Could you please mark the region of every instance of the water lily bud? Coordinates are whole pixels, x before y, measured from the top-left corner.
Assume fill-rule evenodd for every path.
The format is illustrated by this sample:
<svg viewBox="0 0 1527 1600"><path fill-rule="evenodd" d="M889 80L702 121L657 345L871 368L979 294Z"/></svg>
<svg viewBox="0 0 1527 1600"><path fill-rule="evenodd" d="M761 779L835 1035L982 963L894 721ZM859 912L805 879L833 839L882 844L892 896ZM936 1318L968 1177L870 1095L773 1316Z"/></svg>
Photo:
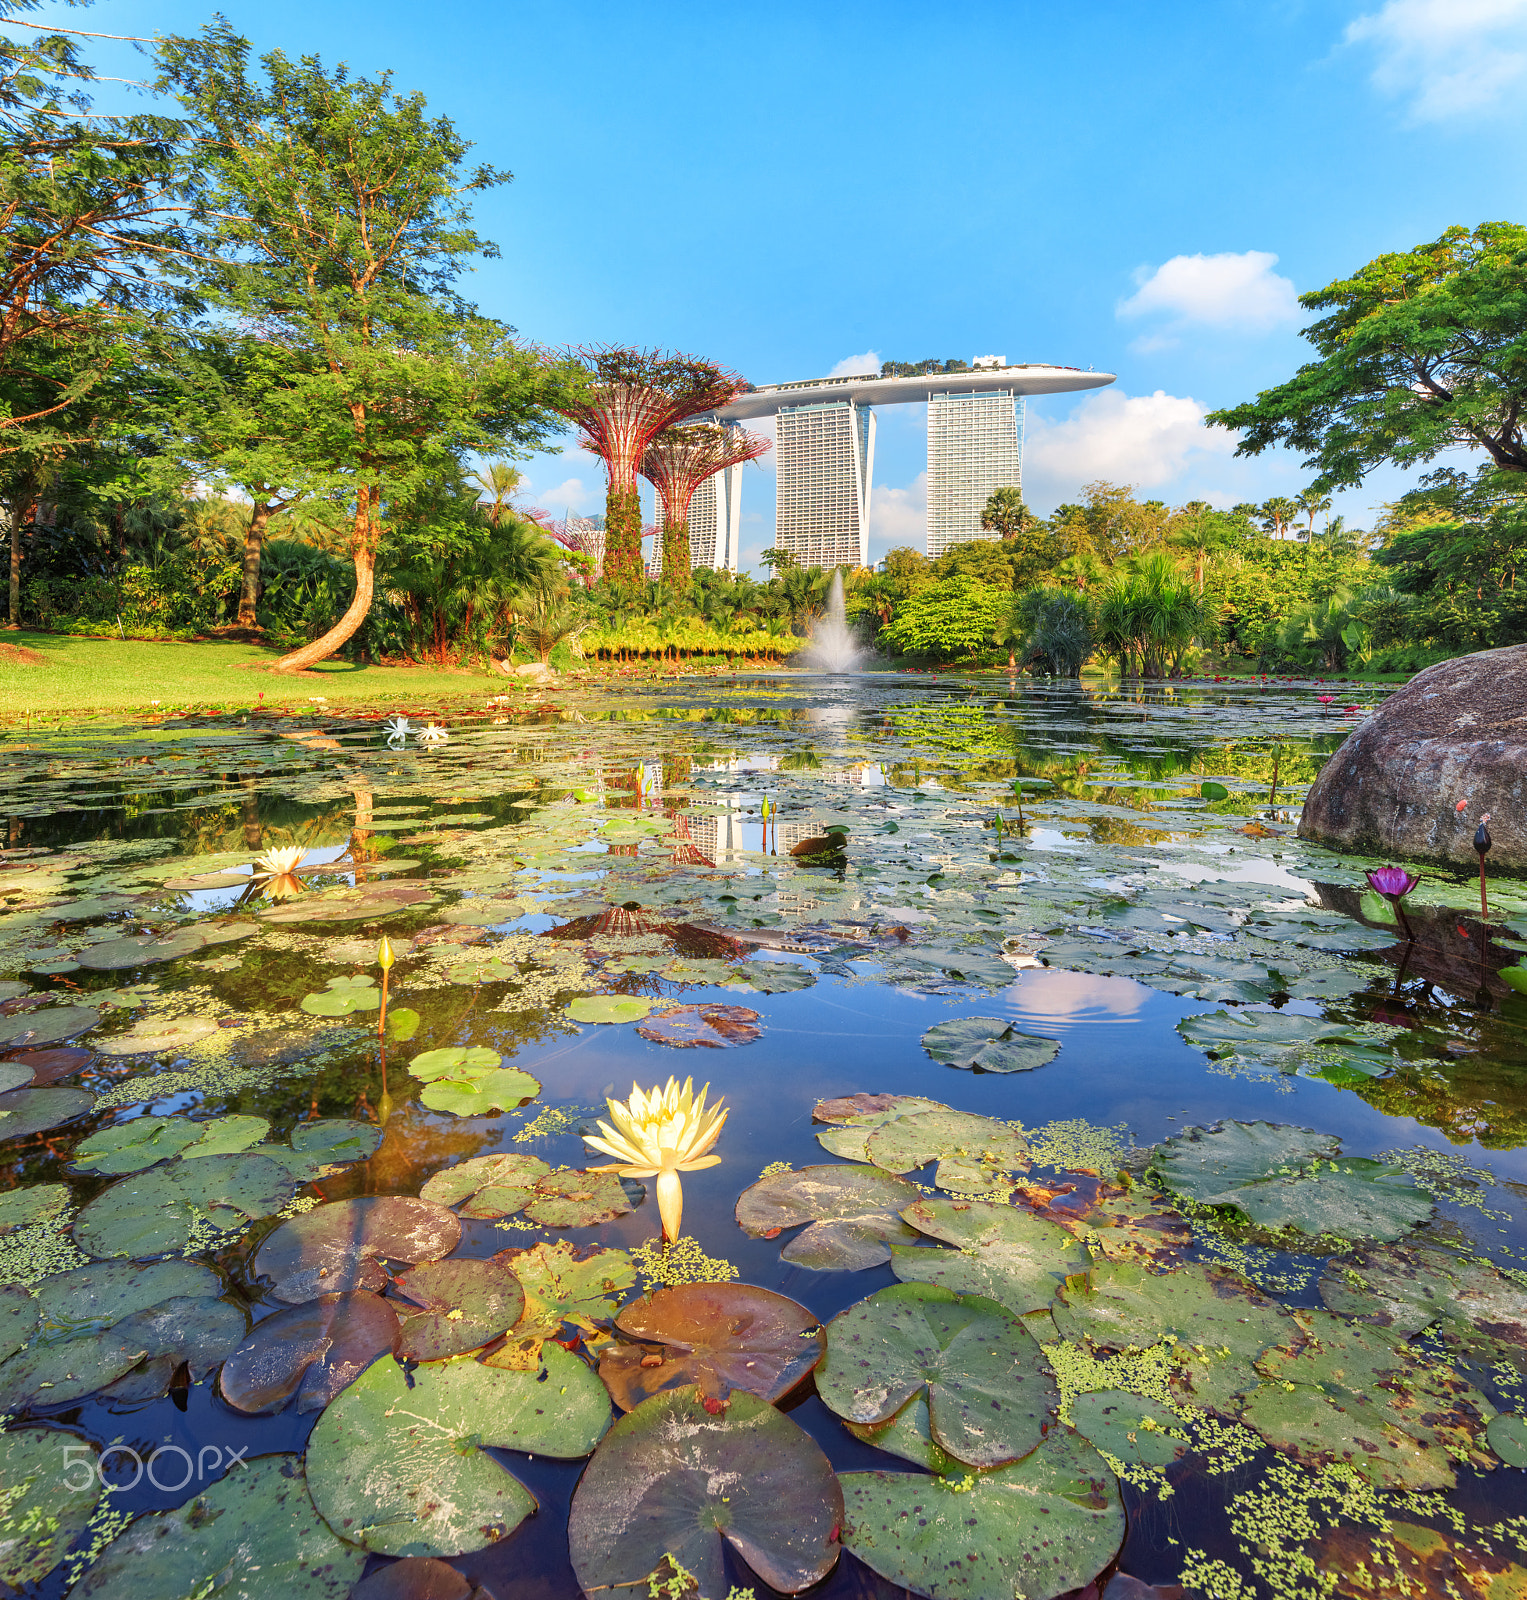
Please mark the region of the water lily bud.
<svg viewBox="0 0 1527 1600"><path fill-rule="evenodd" d="M1491 849L1492 839L1487 825L1489 818L1488 813L1481 821L1476 831L1473 842L1473 847L1481 858Z"/></svg>
<svg viewBox="0 0 1527 1600"><path fill-rule="evenodd" d="M384 934L379 941L377 959L378 963L384 971L389 971L395 962L395 956L389 938Z"/></svg>

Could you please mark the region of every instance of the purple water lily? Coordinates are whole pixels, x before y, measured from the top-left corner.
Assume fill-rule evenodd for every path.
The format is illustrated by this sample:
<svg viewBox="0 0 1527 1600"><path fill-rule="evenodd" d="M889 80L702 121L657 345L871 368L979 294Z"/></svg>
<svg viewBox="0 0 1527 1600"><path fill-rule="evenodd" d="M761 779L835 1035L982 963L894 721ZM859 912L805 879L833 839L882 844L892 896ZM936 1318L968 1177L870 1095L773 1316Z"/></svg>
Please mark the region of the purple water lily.
<svg viewBox="0 0 1527 1600"><path fill-rule="evenodd" d="M1413 943L1414 936L1402 903L1403 897L1415 887L1420 880L1403 868L1390 866L1366 871L1366 877L1371 887L1392 904L1408 940Z"/></svg>
<svg viewBox="0 0 1527 1600"><path fill-rule="evenodd" d="M1366 876L1371 887L1385 898L1396 899L1408 894L1420 880L1401 867L1384 867L1367 871Z"/></svg>

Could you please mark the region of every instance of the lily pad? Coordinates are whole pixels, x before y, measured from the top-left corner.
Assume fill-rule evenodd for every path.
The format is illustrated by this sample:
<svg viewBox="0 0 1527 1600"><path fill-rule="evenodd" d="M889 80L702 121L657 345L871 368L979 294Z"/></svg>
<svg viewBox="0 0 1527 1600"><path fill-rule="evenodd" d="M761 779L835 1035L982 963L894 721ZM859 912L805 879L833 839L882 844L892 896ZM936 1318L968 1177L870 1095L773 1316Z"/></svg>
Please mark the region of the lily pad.
<svg viewBox="0 0 1527 1600"><path fill-rule="evenodd" d="M77 1216L72 1229L79 1248L90 1256L144 1258L186 1251L210 1229L225 1233L243 1230L251 1221L277 1213L291 1198L297 1183L278 1162L249 1152L209 1156L193 1162L180 1162L120 1180L92 1201Z"/></svg>
<svg viewBox="0 0 1527 1600"><path fill-rule="evenodd" d="M701 1047L730 1048L750 1043L762 1035L759 1012L741 1006L705 1003L671 1007L649 1016L637 1026L636 1033L650 1041L678 1048Z"/></svg>
<svg viewBox="0 0 1527 1600"><path fill-rule="evenodd" d="M639 1591L648 1578L676 1563L694 1576L699 1595L724 1596L729 1584L724 1552L728 1546L773 1590L794 1595L822 1580L838 1560L844 1498L826 1456L808 1433L766 1401L739 1390L726 1402L705 1403L697 1389L679 1389L659 1394L618 1419L586 1469L573 1495L568 1534L573 1570L585 1593Z"/></svg>
<svg viewBox="0 0 1527 1600"><path fill-rule="evenodd" d="M1490 1411L1487 1401L1453 1370L1422 1357L1390 1330L1349 1322L1323 1311L1303 1314L1309 1331L1293 1343L1268 1349L1255 1364L1268 1381L1247 1396L1241 1418L1274 1446L1310 1466L1342 1461L1378 1484L1413 1489L1440 1489L1456 1483L1455 1460L1470 1459Z"/></svg>
<svg viewBox="0 0 1527 1600"><path fill-rule="evenodd" d="M271 1280L275 1299L298 1304L319 1296L359 1289L380 1290L389 1279L383 1261L413 1263L441 1260L459 1244L461 1227L454 1213L430 1201L402 1196L382 1196L330 1202L286 1221L263 1241L253 1260L253 1275Z"/></svg>
<svg viewBox="0 0 1527 1600"><path fill-rule="evenodd" d="M567 1240L540 1242L527 1249L503 1251L491 1258L514 1273L525 1293L525 1308L510 1335L512 1341L551 1338L567 1323L591 1333L602 1321L613 1317L636 1281L635 1267L626 1251L595 1246L582 1252Z"/></svg>
<svg viewBox="0 0 1527 1600"><path fill-rule="evenodd" d="M956 1293L986 1296L1019 1316L1048 1305L1068 1274L1087 1270L1092 1259L1085 1248L1060 1227L1022 1208L976 1201L960 1201L931 1198L917 1201L902 1212L904 1219L921 1232L956 1248L944 1250L892 1246L891 1267L899 1281L935 1284Z"/></svg>
<svg viewBox="0 0 1527 1600"><path fill-rule="evenodd" d="M501 1068L498 1053L482 1047L453 1047L424 1052L408 1064L411 1073L426 1083L419 1099L428 1108L461 1116L483 1115L514 1109L540 1093L541 1085L535 1078L517 1069Z"/></svg>
<svg viewBox="0 0 1527 1600"><path fill-rule="evenodd" d="M596 995L577 997L566 1006L567 1015L575 1022L594 1024L616 1024L639 1021L650 1013L655 1002L647 997Z"/></svg>
<svg viewBox="0 0 1527 1600"><path fill-rule="evenodd" d="M935 1060L949 1066L985 1072L1008 1073L1026 1071L1045 1065L1059 1053L1060 1045L1055 1040L1018 1032L1011 1023L996 1018L970 1017L939 1024L924 1033L921 1041L925 1050Z"/></svg>
<svg viewBox="0 0 1527 1600"><path fill-rule="evenodd" d="M425 1263L402 1275L394 1284L401 1301L395 1307L400 1325L399 1355L411 1361L436 1361L480 1348L517 1323L524 1306L524 1295L518 1280L502 1266L490 1260L460 1259Z"/></svg>
<svg viewBox="0 0 1527 1600"><path fill-rule="evenodd" d="M329 979L324 990L306 995L300 1002L302 1011L321 1016L342 1016L363 1011L378 1010L381 1002L381 992L370 977L358 976L343 976Z"/></svg>
<svg viewBox="0 0 1527 1600"><path fill-rule="evenodd" d="M27 1011L16 1015L0 1016L0 1050L7 1050L48 1046L73 1038L98 1026L101 1019L99 1011L89 1007L73 1005L62 1005Z"/></svg>
<svg viewBox="0 0 1527 1600"><path fill-rule="evenodd" d="M24 1088L0 1094L0 1141L25 1137L63 1124L89 1112L95 1104L95 1096L85 1091L59 1086Z"/></svg>
<svg viewBox="0 0 1527 1600"><path fill-rule="evenodd" d="M13 1284L0 1284L0 1363L23 1347L32 1336L40 1321L40 1308L34 1296L21 1286Z"/></svg>
<svg viewBox="0 0 1527 1600"><path fill-rule="evenodd" d="M6 1057L6 1064L24 1067L30 1071L32 1087L39 1087L51 1084L73 1075L94 1060L95 1054L92 1050L81 1047L60 1046L52 1048L16 1051Z"/></svg>
<svg viewBox="0 0 1527 1600"><path fill-rule="evenodd" d="M1230 791L1226 786L1217 782L1207 781L1200 785L1200 795L1205 799L1216 802L1229 799Z"/></svg>
<svg viewBox="0 0 1527 1600"><path fill-rule="evenodd" d="M464 1073L480 1073L498 1068L503 1060L499 1053L482 1046L457 1046L422 1052L409 1063L410 1073L424 1081L431 1081L443 1077L451 1077Z"/></svg>
<svg viewBox="0 0 1527 1600"><path fill-rule="evenodd" d="M1317 1286L1323 1303L1331 1312L1372 1321L1407 1337L1436 1322L1444 1339L1456 1348L1494 1359L1502 1346L1527 1353L1527 1290L1503 1275L1486 1261L1425 1246L1390 1245L1370 1247L1329 1263Z"/></svg>
<svg viewBox="0 0 1527 1600"><path fill-rule="evenodd" d="M694 1385L703 1399L724 1400L736 1388L775 1403L800 1385L815 1368L826 1350L826 1336L814 1314L793 1300L763 1288L735 1283L708 1283L662 1289L631 1304L616 1320L616 1329L633 1343L611 1346L601 1355L599 1372L619 1408L629 1412L658 1392Z"/></svg>
<svg viewBox="0 0 1527 1600"><path fill-rule="evenodd" d="M200 924L182 929L164 938L132 937L106 941L85 947L76 958L79 965L93 970L116 971L172 961L207 948L243 939L260 931L257 923L235 922L224 924Z"/></svg>
<svg viewBox="0 0 1527 1600"><path fill-rule="evenodd" d="M1115 1477L1095 1450L1070 1429L1057 1428L1027 1457L1013 1465L958 1482L905 1473L861 1472L841 1474L845 1508L843 1546L888 1582L934 1600L998 1600L1021 1594L1027 1600L1047 1600L1084 1587L1114 1560L1127 1528Z"/></svg>
<svg viewBox="0 0 1527 1600"><path fill-rule="evenodd" d="M101 1494L97 1447L77 1434L33 1429L7 1430L0 1434L0 1483L4 1484L4 1509L0 1521L0 1584L13 1591L40 1581L62 1561L67 1551L88 1524ZM77 1464L75 1472L61 1471L65 1459ZM66 1458L62 1453L67 1447L72 1453Z"/></svg>
<svg viewBox="0 0 1527 1600"><path fill-rule="evenodd" d="M404 1557L376 1570L352 1590L350 1600L495 1600L488 1590L475 1586L452 1566L433 1558Z"/></svg>
<svg viewBox="0 0 1527 1600"><path fill-rule="evenodd" d="M978 1296L959 1296L932 1284L908 1283L887 1288L839 1314L827 1327L827 1356L815 1375L818 1394L829 1408L849 1421L871 1425L887 1421L926 1386L933 1440L949 1455L972 1466L993 1467L1021 1458L1038 1444L1058 1403L1058 1390L1037 1343L1018 1317L995 1302Z"/></svg>
<svg viewBox="0 0 1527 1600"><path fill-rule="evenodd" d="M464 1358L415 1370L412 1386L395 1360L381 1357L328 1406L309 1440L307 1461L314 1505L337 1533L368 1550L391 1555L454 1556L482 1549L505 1536L536 1508L535 1498L487 1450L512 1449L567 1460L587 1455L606 1430L610 1416L609 1397L590 1368L555 1344L545 1345L537 1372L510 1372Z"/></svg>
<svg viewBox="0 0 1527 1600"><path fill-rule="evenodd" d="M1256 1387L1259 1379L1250 1362L1264 1350L1299 1332L1293 1318L1235 1275L1194 1264L1163 1274L1148 1272L1131 1262L1096 1262L1090 1274L1070 1279L1052 1308L1053 1323L1061 1338L1086 1341L1096 1347L1115 1350L1146 1349L1168 1340L1179 1360L1173 1386L1198 1405L1211 1410L1234 1410L1234 1397Z"/></svg>
<svg viewBox="0 0 1527 1600"><path fill-rule="evenodd" d="M70 1196L67 1186L60 1184L41 1184L0 1192L0 1235L14 1228L47 1220L60 1214L68 1205Z"/></svg>
<svg viewBox="0 0 1527 1600"><path fill-rule="evenodd" d="M15 1061L0 1061L0 1094L25 1086L34 1084L34 1074L31 1068Z"/></svg>
<svg viewBox="0 0 1527 1600"><path fill-rule="evenodd" d="M1234 1013L1222 1011L1188 1017L1178 1024L1178 1031L1187 1041L1217 1058L1244 1058L1257 1062L1293 1063L1316 1052L1345 1043L1355 1043L1354 1026L1282 1011L1243 1011Z"/></svg>
<svg viewBox="0 0 1527 1600"><path fill-rule="evenodd" d="M539 1179L524 1213L531 1221L545 1227L588 1227L609 1221L632 1210L631 1201L618 1177L610 1173L565 1168L556 1170Z"/></svg>
<svg viewBox="0 0 1527 1600"><path fill-rule="evenodd" d="M218 1022L206 1017L186 1017L172 1020L145 1019L124 1033L96 1041L96 1047L101 1053L115 1057L149 1054L169 1054L181 1052L190 1046L219 1032Z"/></svg>
<svg viewBox="0 0 1527 1600"><path fill-rule="evenodd" d="M420 1190L421 1198L440 1205L460 1207L460 1215L478 1218L495 1218L519 1212L530 1201L537 1180L552 1170L547 1163L533 1156L513 1152L472 1158L435 1173Z"/></svg>
<svg viewBox="0 0 1527 1600"><path fill-rule="evenodd" d="M858 1094L819 1102L812 1112L814 1120L827 1122L831 1126L817 1131L817 1142L829 1152L851 1160L868 1163L867 1141L871 1132L901 1116L927 1111L942 1111L950 1109L940 1103L918 1097L880 1094Z"/></svg>
<svg viewBox="0 0 1527 1600"><path fill-rule="evenodd" d="M269 1123L266 1118L248 1115L229 1115L194 1124L200 1135L195 1142L183 1150L181 1159L197 1159L212 1155L238 1153L258 1146L261 1153L268 1153L269 1147L259 1144L269 1132Z"/></svg>
<svg viewBox="0 0 1527 1600"><path fill-rule="evenodd" d="M937 1159L936 1186L950 1190L984 1192L1001 1185L1008 1174L1027 1171L1030 1164L1027 1142L1016 1129L995 1119L947 1109L898 1117L871 1132L865 1146L871 1162L892 1172L907 1173Z"/></svg>
<svg viewBox="0 0 1527 1600"><path fill-rule="evenodd" d="M1501 1413L1490 1420L1486 1432L1486 1438L1490 1447L1505 1464L1518 1469L1527 1468L1527 1418L1517 1413Z"/></svg>
<svg viewBox="0 0 1527 1600"><path fill-rule="evenodd" d="M811 1224L781 1249L784 1260L818 1270L854 1271L888 1262L891 1241L912 1242L916 1234L898 1214L920 1196L914 1185L874 1167L823 1165L769 1175L745 1190L735 1204L736 1221L752 1238L773 1237L787 1228Z"/></svg>
<svg viewBox="0 0 1527 1600"><path fill-rule="evenodd" d="M1150 1467L1164 1467L1183 1457L1189 1446L1178 1416L1166 1406L1120 1390L1089 1393L1076 1396L1071 1403L1072 1426L1097 1449L1118 1460Z"/></svg>
<svg viewBox="0 0 1527 1600"><path fill-rule="evenodd" d="M365 1553L339 1540L315 1512L298 1455L274 1455L243 1462L174 1510L140 1516L112 1541L70 1592L70 1600L159 1600L170 1595L210 1595L227 1590L228 1575L249 1572L251 1530L259 1530L259 1586L235 1579L243 1593L292 1600L344 1600L365 1566Z"/></svg>
<svg viewBox="0 0 1527 1600"><path fill-rule="evenodd" d="M260 1151L280 1160L295 1174L305 1179L314 1178L334 1168L368 1159L381 1145L385 1131L381 1126L348 1118L322 1118L296 1125L290 1135L290 1148L284 1151L278 1146L260 1146ZM188 1155L200 1153L193 1149Z"/></svg>
<svg viewBox="0 0 1527 1600"><path fill-rule="evenodd" d="M1167 1187L1202 1204L1233 1206L1258 1225L1274 1229L1289 1227L1310 1235L1331 1234L1351 1238L1396 1239L1433 1214L1433 1203L1410 1175L1393 1166L1361 1158L1339 1157L1337 1140L1284 1124L1228 1122L1207 1130L1188 1130L1161 1145L1151 1165Z"/></svg>
<svg viewBox="0 0 1527 1600"><path fill-rule="evenodd" d="M358 891L345 889L317 895L305 895L259 912L263 921L276 925L352 921L380 921L431 902L433 897L429 890L413 885L399 884L394 886L372 885Z"/></svg>
<svg viewBox="0 0 1527 1600"><path fill-rule="evenodd" d="M185 1260L168 1260L142 1265L120 1260L99 1261L45 1278L34 1289L46 1327L55 1332L82 1334L100 1331L136 1313L147 1311L173 1297L218 1297L223 1287L218 1275L205 1265Z"/></svg>
<svg viewBox="0 0 1527 1600"><path fill-rule="evenodd" d="M178 1368L185 1367L192 1381L199 1381L236 1351L248 1331L249 1321L243 1308L218 1298L177 1296L149 1309L137 1312L113 1326L110 1337L130 1345L143 1344L145 1353L139 1363L105 1389L108 1398L135 1403L157 1398L166 1393ZM46 1403L56 1403L50 1395Z"/></svg>
<svg viewBox="0 0 1527 1600"><path fill-rule="evenodd" d="M280 1311L258 1323L224 1365L219 1382L224 1399L237 1410L248 1413L279 1411L296 1393L298 1414L321 1410L382 1353L396 1353L400 1329L393 1307L381 1297L361 1290L327 1295Z"/></svg>
<svg viewBox="0 0 1527 1600"><path fill-rule="evenodd" d="M197 1143L202 1128L183 1117L140 1116L100 1130L86 1138L76 1147L70 1169L112 1176L138 1172L179 1155L186 1147Z"/></svg>
<svg viewBox="0 0 1527 1600"><path fill-rule="evenodd" d="M817 981L817 974L793 962L773 962L752 960L740 963L731 970L733 975L755 990L767 994L793 992L814 985Z"/></svg>

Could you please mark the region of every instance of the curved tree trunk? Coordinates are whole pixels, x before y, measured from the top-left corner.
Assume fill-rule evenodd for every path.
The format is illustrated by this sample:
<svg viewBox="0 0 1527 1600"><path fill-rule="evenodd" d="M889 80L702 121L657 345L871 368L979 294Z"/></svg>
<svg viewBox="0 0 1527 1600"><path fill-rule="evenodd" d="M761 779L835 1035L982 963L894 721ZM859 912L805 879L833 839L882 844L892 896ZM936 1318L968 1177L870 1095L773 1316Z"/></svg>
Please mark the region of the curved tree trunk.
<svg viewBox="0 0 1527 1600"><path fill-rule="evenodd" d="M256 498L252 504L250 525L247 531L243 551L241 588L237 620L241 627L256 627L256 607L258 598L263 544L272 509L269 501Z"/></svg>
<svg viewBox="0 0 1527 1600"><path fill-rule="evenodd" d="M379 494L374 487L363 486L359 489L352 533L352 553L356 576L355 594L347 610L335 625L318 639L285 656L275 664L274 670L285 672L301 671L335 653L357 632L369 613L374 593L374 571L378 530L374 513L374 503Z"/></svg>

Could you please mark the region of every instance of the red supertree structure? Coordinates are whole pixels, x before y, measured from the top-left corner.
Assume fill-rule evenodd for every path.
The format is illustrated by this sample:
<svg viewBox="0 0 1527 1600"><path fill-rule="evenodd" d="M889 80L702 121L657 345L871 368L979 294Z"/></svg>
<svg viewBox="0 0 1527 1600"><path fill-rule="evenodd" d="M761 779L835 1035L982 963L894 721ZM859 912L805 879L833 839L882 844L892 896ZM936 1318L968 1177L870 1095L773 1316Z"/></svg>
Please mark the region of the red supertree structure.
<svg viewBox="0 0 1527 1600"><path fill-rule="evenodd" d="M694 492L704 480L725 469L759 457L772 446L766 437L709 423L667 428L652 439L641 459L640 470L654 485L663 505L662 576L666 582L687 586L691 568L689 509Z"/></svg>
<svg viewBox="0 0 1527 1600"><path fill-rule="evenodd" d="M611 582L636 584L644 578L641 548L642 530L637 475L644 452L657 434L686 418L722 407L748 388L742 377L710 362L682 354L619 346L590 346L570 352L586 373L586 383L556 408L579 429L581 445L604 462L608 476L604 577Z"/></svg>

